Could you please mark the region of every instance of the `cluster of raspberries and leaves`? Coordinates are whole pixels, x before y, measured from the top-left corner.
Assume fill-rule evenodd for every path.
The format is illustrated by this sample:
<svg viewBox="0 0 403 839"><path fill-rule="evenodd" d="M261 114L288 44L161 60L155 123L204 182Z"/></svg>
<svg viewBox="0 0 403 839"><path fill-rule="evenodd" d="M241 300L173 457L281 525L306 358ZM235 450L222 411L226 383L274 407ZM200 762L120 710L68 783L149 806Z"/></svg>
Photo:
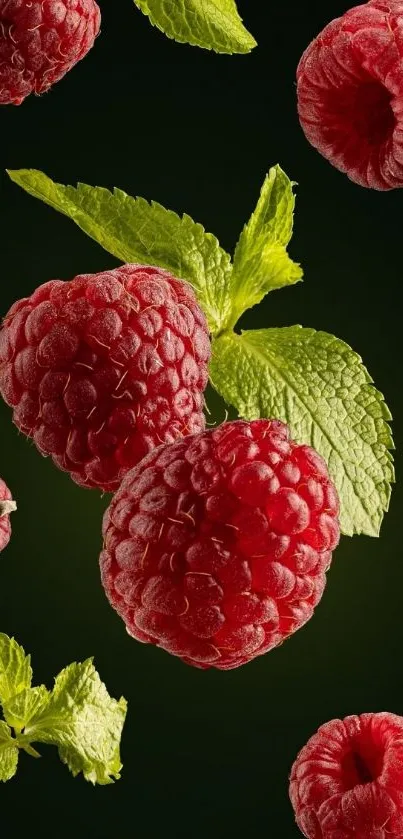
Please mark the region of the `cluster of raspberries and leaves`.
<svg viewBox="0 0 403 839"><path fill-rule="evenodd" d="M236 333L238 318L270 291L299 282L303 271L286 253L293 226L294 200L293 185L278 165L266 177L256 209L240 235L233 260L201 225L142 199L81 184L77 188L61 186L34 169L9 172L15 183L65 214L124 264L104 273L48 282L10 308L0 332L0 393L13 410L14 423L81 486L116 492L104 518L101 572L106 594L133 637L159 646L198 668L232 669L277 646L308 621L322 595L331 558L341 533L377 535L389 501L393 471L388 409L356 353L334 336L299 326ZM212 385L241 418L206 431L202 402L209 372Z"/></svg>
<svg viewBox="0 0 403 839"><path fill-rule="evenodd" d="M122 698L118 701L110 697L95 668L91 659L70 665L60 672L51 691L43 685L32 687L32 671L30 658L16 641L4 634L0 634L0 702L4 717L0 722L0 781L8 781L16 774L21 749L34 757L41 757L33 745L38 743L54 745L58 748L60 758L68 767L74 776L82 773L85 779L95 784L109 784L120 777L121 764L120 755L120 741L126 714L126 701Z"/></svg>
<svg viewBox="0 0 403 839"><path fill-rule="evenodd" d="M371 0L348 10L344 15L328 24L306 49L297 67L297 93L299 118L306 137L326 158L358 184L380 190L392 189L403 185L403 151L401 122L403 39L403 0ZM45 93L88 53L99 33L101 20L100 9L94 0L0 0L0 104L21 104L30 93ZM139 9L168 37L222 53L248 53L257 43L243 25L234 0L216 0L202 3L194 0L133 0Z"/></svg>
<svg viewBox="0 0 403 839"><path fill-rule="evenodd" d="M29 94L44 94L81 60L87 55L100 31L101 19L100 8L95 0L17 0L0 0L0 104L20 105ZM248 53L257 43L245 28L238 13L234 0L217 0L200 3L196 0L172 0L168 3L164 0L134 0L139 9L150 18L150 22L171 38L222 53Z"/></svg>

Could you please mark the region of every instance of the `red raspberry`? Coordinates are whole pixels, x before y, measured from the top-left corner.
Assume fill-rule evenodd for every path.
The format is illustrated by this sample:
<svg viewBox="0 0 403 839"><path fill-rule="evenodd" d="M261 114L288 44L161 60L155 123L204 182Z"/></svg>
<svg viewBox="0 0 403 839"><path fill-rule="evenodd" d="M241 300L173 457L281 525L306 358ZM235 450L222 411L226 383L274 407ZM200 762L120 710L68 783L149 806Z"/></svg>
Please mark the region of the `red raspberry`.
<svg viewBox="0 0 403 839"><path fill-rule="evenodd" d="M128 474L104 515L104 548L100 560L103 585L111 604L125 621L128 632L139 641L153 643L193 665L204 668L212 666L223 670L237 667L277 646L309 619L323 592L332 551L339 539L337 495L322 458L307 446L299 446L290 440L287 426L276 420L259 420L251 422L237 421L155 450Z"/></svg>
<svg viewBox="0 0 403 839"><path fill-rule="evenodd" d="M302 57L297 70L298 111L304 133L313 146L336 167L358 184L384 191L403 185L403 0L371 0L364 5L357 6L329 24L309 46Z"/></svg>
<svg viewBox="0 0 403 839"><path fill-rule="evenodd" d="M333 720L323 725L300 752L291 770L290 795L298 826L308 839L400 839L403 835L403 718L390 713L367 714L347 717L343 720Z"/></svg>
<svg viewBox="0 0 403 839"><path fill-rule="evenodd" d="M10 491L4 482L0 477L0 552L8 545L11 534L11 527L9 515L12 512L16 510L16 504L13 500Z"/></svg>
<svg viewBox="0 0 403 839"><path fill-rule="evenodd" d="M93 45L100 28L100 10L95 0L28 0L0 0L0 104L12 104L19 105L31 93L41 94L47 91L52 85L63 77L75 64L84 57Z"/></svg>
<svg viewBox="0 0 403 839"><path fill-rule="evenodd" d="M203 393L208 377L207 365L210 355L210 344L205 320L190 286L157 268L126 264L114 270L94 275L81 275L68 282L54 280L39 287L32 296L15 303L6 317L0 333L0 393L13 410L13 419L19 430L32 438L40 452L47 454L80 485L112 491L118 487L123 475L154 447L204 428Z"/></svg>

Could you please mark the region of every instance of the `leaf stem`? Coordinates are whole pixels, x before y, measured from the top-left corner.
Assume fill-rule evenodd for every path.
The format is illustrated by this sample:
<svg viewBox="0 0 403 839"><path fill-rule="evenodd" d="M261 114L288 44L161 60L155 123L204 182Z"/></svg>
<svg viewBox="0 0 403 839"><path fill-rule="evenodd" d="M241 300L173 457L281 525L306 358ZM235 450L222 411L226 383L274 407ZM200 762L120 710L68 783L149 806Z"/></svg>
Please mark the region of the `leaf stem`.
<svg viewBox="0 0 403 839"><path fill-rule="evenodd" d="M40 758L41 756L39 752L35 749L33 747L25 735L16 735L16 744L19 748L23 750L31 756L35 758Z"/></svg>

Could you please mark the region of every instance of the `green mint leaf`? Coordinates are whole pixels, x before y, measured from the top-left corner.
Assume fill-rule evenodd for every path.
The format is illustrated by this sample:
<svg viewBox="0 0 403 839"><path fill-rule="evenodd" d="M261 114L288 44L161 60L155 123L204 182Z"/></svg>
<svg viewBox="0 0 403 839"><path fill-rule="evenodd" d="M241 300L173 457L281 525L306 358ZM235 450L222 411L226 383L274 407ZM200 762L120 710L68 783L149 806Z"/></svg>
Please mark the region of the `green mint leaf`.
<svg viewBox="0 0 403 839"><path fill-rule="evenodd" d="M256 46L256 42L243 25L234 0L134 0L137 7L148 16L151 22L169 37L179 42L194 45L221 53L248 53Z"/></svg>
<svg viewBox="0 0 403 839"><path fill-rule="evenodd" d="M239 240L234 258L234 264L247 260L248 256L255 256L256 252L260 250L257 246L260 238L267 239L285 247L289 244L293 231L293 218L295 207L295 196L293 190L296 183L290 180L281 167L277 164L270 169L262 186L258 202L252 215L246 224Z"/></svg>
<svg viewBox="0 0 403 839"><path fill-rule="evenodd" d="M123 698L118 702L111 698L90 660L80 664L74 663L61 672L56 679L52 694L43 686L30 688L32 674L30 659L16 641L0 633L0 698L7 723L0 720L0 780L9 780L16 772L18 760L18 748L23 749L35 758L40 756L31 744L36 741L58 745L60 758L67 764L74 775L82 772L87 780L101 784L107 784L120 777L121 764L119 751L121 735L127 708L126 702ZM17 736L13 739L10 726L14 729Z"/></svg>
<svg viewBox="0 0 403 839"><path fill-rule="evenodd" d="M7 703L3 704L4 715L8 725L15 729L19 734L26 726L32 718L45 708L48 703L51 695L44 685L36 687L24 689L10 699Z"/></svg>
<svg viewBox="0 0 403 839"><path fill-rule="evenodd" d="M18 748L14 739L12 738L10 729L6 723L0 720L0 781L4 782L10 780L16 773L18 762Z"/></svg>
<svg viewBox="0 0 403 839"><path fill-rule="evenodd" d="M60 757L68 766L74 776L81 772L89 782L101 784L107 784L120 777L121 764L119 747L122 730L126 715L127 703L122 697L118 702L110 697L90 658L83 663L73 663L62 671L56 678L54 688L45 707L36 714L25 729L24 736L30 742L40 742L54 744L58 747Z"/></svg>
<svg viewBox="0 0 403 839"><path fill-rule="evenodd" d="M106 189L80 184L76 188L55 183L42 172L35 170L8 171L11 179L33 196L40 199L73 220L83 230L109 252L124 262L136 262L156 265L170 271L177 277L188 281L192 286L205 313L212 333L217 334L228 319L231 306L229 288L232 269L230 256L220 247L217 239L186 215L182 217L154 202L150 203L141 198L132 198L117 188L112 193Z"/></svg>
<svg viewBox="0 0 403 839"><path fill-rule="evenodd" d="M15 640L0 632L0 702L3 707L17 694L30 686L32 678L32 671L30 663L30 656L26 656L24 650Z"/></svg>
<svg viewBox="0 0 403 839"><path fill-rule="evenodd" d="M279 166L274 166L266 177L256 209L243 231L236 248L233 268L229 255L221 248L217 239L186 215L181 217L157 203L131 197L117 188L112 192L104 188L78 184L76 188L55 183L39 170L13 170L8 172L11 179L29 193L66 215L110 253L125 262L137 262L158 265L191 284L206 315L212 335L217 335L234 325L245 310L255 305L271 290L298 282L302 276L302 269L288 257L286 247L292 235L294 204L293 184Z"/></svg>
<svg viewBox="0 0 403 839"><path fill-rule="evenodd" d="M302 278L303 273L300 265L293 262L287 254L286 248L292 236L295 201L293 190L294 185L278 165L271 168L264 182L256 209L245 226L238 242L234 256L230 293L232 304L230 317L225 325L229 328L233 327L244 311L260 302L267 293L276 289L299 282Z"/></svg>
<svg viewBox="0 0 403 839"><path fill-rule="evenodd" d="M226 334L214 340L211 379L216 390L246 418L271 417L281 419L290 425L292 437L298 442L311 445L323 456L338 490L341 502L341 529L346 534L362 533L372 536L378 536L384 512L388 508L394 474L391 453L393 442L388 423L391 416L382 396L375 388L359 357L347 344L331 335L298 326Z"/></svg>

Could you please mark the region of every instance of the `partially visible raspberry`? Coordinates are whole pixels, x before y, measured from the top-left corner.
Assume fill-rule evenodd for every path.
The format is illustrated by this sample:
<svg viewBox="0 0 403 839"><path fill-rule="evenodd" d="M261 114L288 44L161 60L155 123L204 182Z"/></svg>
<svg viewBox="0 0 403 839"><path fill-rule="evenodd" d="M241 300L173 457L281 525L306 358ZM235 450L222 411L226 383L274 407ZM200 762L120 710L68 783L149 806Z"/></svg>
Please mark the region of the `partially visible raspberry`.
<svg viewBox="0 0 403 839"><path fill-rule="evenodd" d="M11 534L11 527L9 515L12 512L16 510L16 504L12 499L11 493L2 479L0 477L0 552L8 545Z"/></svg>
<svg viewBox="0 0 403 839"><path fill-rule="evenodd" d="M129 633L138 640L158 645L187 663L202 668L213 667L224 670L237 667L277 646L310 619L323 592L332 551L339 541L338 498L323 460L312 448L291 442L287 425L275 420L259 420L251 422L236 421L155 450L127 475L103 519L104 548L100 559L102 582L111 604L124 620Z"/></svg>
<svg viewBox="0 0 403 839"><path fill-rule="evenodd" d="M331 22L307 48L300 61L297 71L298 108L301 125L307 138L315 148L335 166L358 184L380 190L388 190L403 185L403 0L371 0L368 3L352 8L341 17Z"/></svg>
<svg viewBox="0 0 403 839"><path fill-rule="evenodd" d="M51 455L55 463L82 486L112 491L117 488L124 474L156 446L199 431L205 427L203 392L207 384L210 343L205 319L190 286L158 268L134 265L125 265L110 271L93 275L81 275L68 282L53 280L39 287L31 296L15 303L10 310L0 331L0 394L13 409L13 419L19 430L31 438L42 453Z"/></svg>
<svg viewBox="0 0 403 839"><path fill-rule="evenodd" d="M53 84L59 80L80 60L84 57L93 45L100 28L100 10L95 0L28 0L0 0L0 104L12 104L19 105L31 93L41 94L48 90Z"/></svg>
<svg viewBox="0 0 403 839"><path fill-rule="evenodd" d="M299 754L292 768L290 783L290 797L296 816L297 824L308 839L402 839L403 833L403 718L387 712L347 717L343 720L332 720L319 728Z"/></svg>

